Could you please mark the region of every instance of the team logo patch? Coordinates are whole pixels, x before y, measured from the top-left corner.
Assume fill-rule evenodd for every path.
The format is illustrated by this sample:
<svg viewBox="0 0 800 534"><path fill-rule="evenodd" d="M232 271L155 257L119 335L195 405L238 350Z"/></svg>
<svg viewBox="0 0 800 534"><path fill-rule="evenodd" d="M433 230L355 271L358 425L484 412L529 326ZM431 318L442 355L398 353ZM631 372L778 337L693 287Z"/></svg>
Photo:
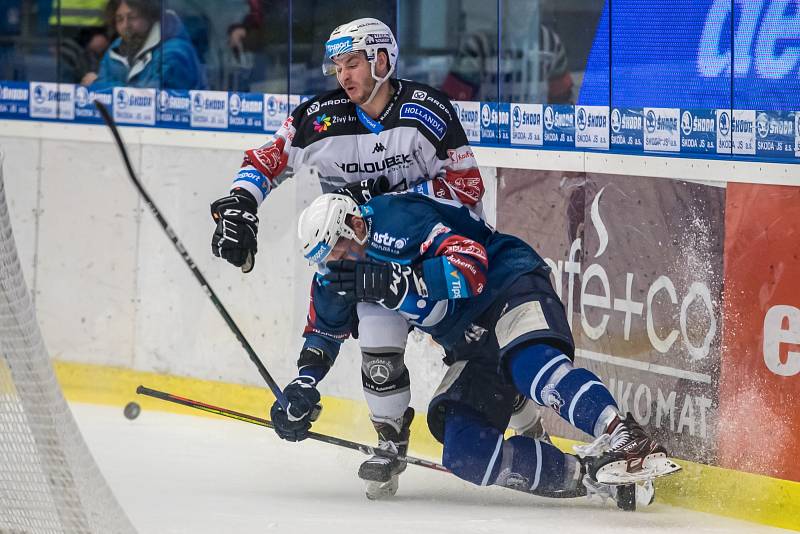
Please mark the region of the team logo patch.
<svg viewBox="0 0 800 534"><path fill-rule="evenodd" d="M563 406L565 402L553 384L548 384L543 387L541 395L545 405L550 407L558 413Z"/></svg>
<svg viewBox="0 0 800 534"><path fill-rule="evenodd" d="M313 124L315 132L325 132L331 125L331 118L324 114L317 117Z"/></svg>
<svg viewBox="0 0 800 534"><path fill-rule="evenodd" d="M447 129L445 121L433 112L425 107L421 105L413 103L406 103L401 106L400 115L400 119L410 119L415 120L423 124L438 140L442 140L445 134Z"/></svg>
<svg viewBox="0 0 800 534"><path fill-rule="evenodd" d="M365 43L366 45L385 44L391 44L392 41L389 35L385 33L379 33L375 34L369 34L366 36Z"/></svg>
<svg viewBox="0 0 800 534"><path fill-rule="evenodd" d="M414 100L425 101L427 97L427 92L422 90L415 90L412 95L412 99Z"/></svg>
<svg viewBox="0 0 800 534"><path fill-rule="evenodd" d="M320 107L320 105L319 101L314 101L309 107L307 111L307 115L309 116L319 111Z"/></svg>

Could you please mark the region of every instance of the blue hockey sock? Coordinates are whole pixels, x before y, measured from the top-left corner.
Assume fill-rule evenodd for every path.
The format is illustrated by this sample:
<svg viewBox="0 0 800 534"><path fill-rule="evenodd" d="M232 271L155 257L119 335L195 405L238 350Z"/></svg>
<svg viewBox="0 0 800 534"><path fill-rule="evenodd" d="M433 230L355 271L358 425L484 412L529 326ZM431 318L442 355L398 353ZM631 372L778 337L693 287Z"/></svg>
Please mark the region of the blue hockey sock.
<svg viewBox="0 0 800 534"><path fill-rule="evenodd" d="M606 423L617 413L617 405L608 389L596 375L586 369L573 367L570 359L560 351L547 344L537 343L515 348L508 354L508 368L516 388L539 404L553 408L563 418L577 428L593 436L598 436L604 432Z"/></svg>
<svg viewBox="0 0 800 534"><path fill-rule="evenodd" d="M443 464L459 477L477 485L500 485L524 491L542 490L553 491L576 488L580 467L575 457L563 453L553 445L521 436L514 436L506 440L500 431L491 427L479 413L462 405L452 405L448 410L445 421Z"/></svg>

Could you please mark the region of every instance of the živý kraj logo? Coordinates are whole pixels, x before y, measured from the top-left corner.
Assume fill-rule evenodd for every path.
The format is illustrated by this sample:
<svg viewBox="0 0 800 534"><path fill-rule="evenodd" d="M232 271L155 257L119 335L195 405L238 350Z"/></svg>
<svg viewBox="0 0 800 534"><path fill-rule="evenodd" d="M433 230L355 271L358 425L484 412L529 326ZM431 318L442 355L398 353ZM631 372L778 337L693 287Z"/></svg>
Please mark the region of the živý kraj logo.
<svg viewBox="0 0 800 534"><path fill-rule="evenodd" d="M331 118L324 114L317 117L313 124L315 132L325 132L331 125Z"/></svg>

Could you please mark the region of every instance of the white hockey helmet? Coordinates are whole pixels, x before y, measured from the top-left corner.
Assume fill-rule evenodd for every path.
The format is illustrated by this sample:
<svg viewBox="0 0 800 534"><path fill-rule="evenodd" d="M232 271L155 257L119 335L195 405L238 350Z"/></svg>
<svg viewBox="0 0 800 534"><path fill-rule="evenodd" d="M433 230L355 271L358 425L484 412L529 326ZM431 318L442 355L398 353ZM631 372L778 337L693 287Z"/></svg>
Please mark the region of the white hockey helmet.
<svg viewBox="0 0 800 534"><path fill-rule="evenodd" d="M361 216L361 210L354 200L346 195L330 194L323 194L314 200L300 215L298 225L298 236L301 242L303 256L310 261L318 264L323 263L341 236L352 239L361 245L366 241L366 237L358 239L352 228L347 225L347 215Z"/></svg>
<svg viewBox="0 0 800 534"><path fill-rule="evenodd" d="M339 26L334 29L325 45L325 55L322 68L324 75L328 76L336 74L336 66L333 59L339 56L359 51L363 51L371 65L371 73L376 82L375 86L365 105L371 101L378 89L394 72L399 54L399 48L396 40L390 28L378 19L370 18L361 18ZM378 77L375 72L375 60L380 49L384 49L388 55L389 63L389 69L385 77Z"/></svg>

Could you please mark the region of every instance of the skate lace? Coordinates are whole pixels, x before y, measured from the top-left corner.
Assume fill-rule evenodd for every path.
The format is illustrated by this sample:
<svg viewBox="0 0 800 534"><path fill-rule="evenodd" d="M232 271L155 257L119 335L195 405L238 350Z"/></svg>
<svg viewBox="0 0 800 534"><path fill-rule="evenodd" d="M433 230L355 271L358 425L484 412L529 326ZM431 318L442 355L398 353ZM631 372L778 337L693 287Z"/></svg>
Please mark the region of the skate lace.
<svg viewBox="0 0 800 534"><path fill-rule="evenodd" d="M380 440L379 438L377 450L390 452L396 455L400 454L397 444L392 441L388 440ZM372 460L373 463L388 464L392 462L396 458L385 457L387 456L375 455Z"/></svg>
<svg viewBox="0 0 800 534"><path fill-rule="evenodd" d="M586 445L574 445L573 448L578 456L582 457L599 456L610 449L611 437L609 434L603 434L592 442Z"/></svg>

